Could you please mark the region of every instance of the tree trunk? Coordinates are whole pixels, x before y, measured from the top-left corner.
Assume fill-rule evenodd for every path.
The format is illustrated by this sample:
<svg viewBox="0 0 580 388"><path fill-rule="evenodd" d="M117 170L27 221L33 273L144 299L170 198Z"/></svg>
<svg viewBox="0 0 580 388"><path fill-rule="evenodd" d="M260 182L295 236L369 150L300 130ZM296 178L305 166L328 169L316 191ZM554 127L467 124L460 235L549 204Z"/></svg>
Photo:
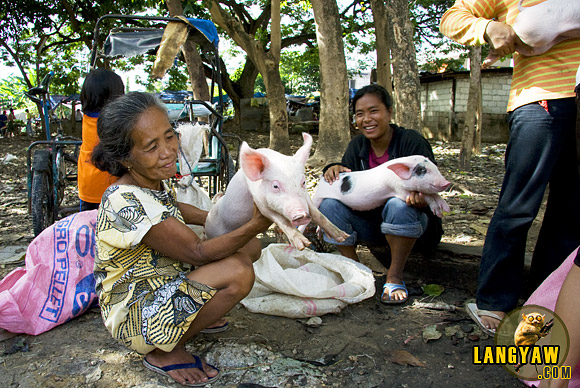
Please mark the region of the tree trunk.
<svg viewBox="0 0 580 388"><path fill-rule="evenodd" d="M208 6L213 21L225 31L247 54L250 59L264 78L269 105L270 127L270 148L285 154L290 154L288 127L288 118L285 99L284 88L279 72L281 41L280 10L280 0L271 0L271 26L270 31L271 35L270 48L266 53L261 42L257 41L245 31L239 19L233 17L221 7L218 0L208 0Z"/></svg>
<svg viewBox="0 0 580 388"><path fill-rule="evenodd" d="M389 33L390 27L385 2L381 0L370 0L375 27L377 63L377 83L387 89L392 96L393 91L391 67L391 55Z"/></svg>
<svg viewBox="0 0 580 388"><path fill-rule="evenodd" d="M394 0L387 2L388 10L388 14L391 19L391 36L390 43L397 49L392 50L392 57L394 92L395 121L403 127L416 129L422 131L421 111L419 98L420 96L420 84L416 56L415 46L413 40L414 29L410 19L409 8L409 2L406 0Z"/></svg>
<svg viewBox="0 0 580 388"><path fill-rule="evenodd" d="M316 166L320 166L339 161L345 150L350 140L348 98L348 82L341 25L336 1L322 0L311 0L315 17L317 38L319 48L321 87L321 104L319 122L319 136L315 153L308 163Z"/></svg>
<svg viewBox="0 0 580 388"><path fill-rule="evenodd" d="M288 114L286 108L286 102L284 88L279 71L278 62L275 66L269 67L266 71L262 73L268 96L268 105L270 124L270 139L269 148L273 149L288 155L290 154L288 127Z"/></svg>
<svg viewBox="0 0 580 388"><path fill-rule="evenodd" d="M481 69L481 63L482 65L481 56L481 49L478 55L478 59L475 66L477 66L479 75L478 79L479 86L477 90L478 96L478 101L476 113L476 125L475 127L473 153L477 155L481 154L482 147L481 140L481 136L483 125L483 115L482 92Z"/></svg>
<svg viewBox="0 0 580 388"><path fill-rule="evenodd" d="M196 44L189 38L184 45L182 50L187 66L192 89L194 97L194 99L206 101L210 101L211 98L204 71L203 63ZM180 0L166 0L166 4L171 17L183 15L183 8Z"/></svg>
<svg viewBox="0 0 580 388"><path fill-rule="evenodd" d="M463 130L462 141L460 152L460 168L465 171L470 171L470 162L475 142L474 139L476 125L479 121L479 109L481 97L481 46L470 46L470 84L465 121L465 125Z"/></svg>

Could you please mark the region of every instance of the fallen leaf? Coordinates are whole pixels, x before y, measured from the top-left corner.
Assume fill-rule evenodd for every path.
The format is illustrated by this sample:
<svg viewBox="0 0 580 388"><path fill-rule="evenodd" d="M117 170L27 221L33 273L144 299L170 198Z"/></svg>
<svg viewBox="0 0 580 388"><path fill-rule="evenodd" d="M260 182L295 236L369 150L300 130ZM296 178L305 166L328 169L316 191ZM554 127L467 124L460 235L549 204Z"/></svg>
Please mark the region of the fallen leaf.
<svg viewBox="0 0 580 388"><path fill-rule="evenodd" d="M464 334L462 330L461 329L460 325L455 325L453 326L449 326L445 328L445 335L448 337L455 336L458 338L463 338L464 336Z"/></svg>
<svg viewBox="0 0 580 388"><path fill-rule="evenodd" d="M422 287L425 294L429 295L430 296L439 296L443 293L444 289L445 288L441 285L437 284L429 284Z"/></svg>
<svg viewBox="0 0 580 388"><path fill-rule="evenodd" d="M390 361L396 364L405 366L407 365L419 367L425 367L426 365L406 350L396 350L391 353Z"/></svg>
<svg viewBox="0 0 580 388"><path fill-rule="evenodd" d="M487 227L485 227L472 223L469 226L476 231L482 235L485 236L487 232Z"/></svg>
<svg viewBox="0 0 580 388"><path fill-rule="evenodd" d="M470 334L468 337L469 340L474 341L479 341L480 337L479 335L475 334Z"/></svg>
<svg viewBox="0 0 580 388"><path fill-rule="evenodd" d="M435 340L439 339L442 335L442 333L437 330L437 326L435 325L429 325L424 329L422 333L423 339L427 342L430 340Z"/></svg>

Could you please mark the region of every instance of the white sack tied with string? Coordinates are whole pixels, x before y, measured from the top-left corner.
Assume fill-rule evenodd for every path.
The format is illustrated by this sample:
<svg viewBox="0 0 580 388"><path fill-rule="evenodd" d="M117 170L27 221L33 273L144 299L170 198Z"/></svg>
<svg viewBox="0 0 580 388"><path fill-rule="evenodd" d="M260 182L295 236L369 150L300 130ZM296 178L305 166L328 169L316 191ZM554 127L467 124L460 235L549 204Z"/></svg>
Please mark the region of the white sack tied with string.
<svg viewBox="0 0 580 388"><path fill-rule="evenodd" d="M287 244L271 244L262 250L262 254L259 260L254 263L254 269L256 277L254 286L249 294L241 303L251 312L282 316L292 318L303 318L323 315L329 313L337 313L349 304L357 303L375 295L375 281L371 270L362 264L340 255L325 253L320 253L307 249L300 251L293 249L289 252Z"/></svg>

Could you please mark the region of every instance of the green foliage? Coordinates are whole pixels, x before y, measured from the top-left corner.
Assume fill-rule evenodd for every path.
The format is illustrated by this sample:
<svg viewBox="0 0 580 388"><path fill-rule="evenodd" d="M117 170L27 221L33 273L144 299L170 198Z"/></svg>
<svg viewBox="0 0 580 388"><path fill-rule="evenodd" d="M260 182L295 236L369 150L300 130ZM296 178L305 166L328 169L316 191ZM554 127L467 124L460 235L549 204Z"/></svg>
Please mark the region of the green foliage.
<svg viewBox="0 0 580 388"><path fill-rule="evenodd" d="M455 2L455 0L416 0L410 3L410 13L411 19L415 27L415 42L418 47L425 45L437 48L446 43L444 37L439 30L439 24L442 16Z"/></svg>
<svg viewBox="0 0 580 388"><path fill-rule="evenodd" d="M172 90L176 91L181 90L187 90L189 81L189 76L187 68L185 64L180 65L182 66L174 66L169 69L168 73L169 77L166 85L164 89L167 90Z"/></svg>
<svg viewBox="0 0 580 388"><path fill-rule="evenodd" d="M266 89L264 81L260 73L256 78L254 91L255 93L259 92L265 94L266 94Z"/></svg>
<svg viewBox="0 0 580 388"><path fill-rule="evenodd" d="M290 51L283 52L281 56L280 71L287 93L294 94L306 95L312 92L320 89L319 63L318 48L307 49L304 52Z"/></svg>
<svg viewBox="0 0 580 388"><path fill-rule="evenodd" d="M148 7L158 7L165 4L152 0L107 0L89 4L83 1L73 0L12 0L0 2L0 42L9 46L15 54L12 58L4 48L0 48L0 58L4 64L11 66L18 62L25 69L38 67L40 75L52 70L57 74L53 86L57 92L65 94L79 91L80 87L78 80L83 74L82 68L86 69L89 55L80 51L84 47L85 51L92 46L92 37L95 24L99 17L106 14L132 14L144 11Z"/></svg>
<svg viewBox="0 0 580 388"><path fill-rule="evenodd" d="M7 106L13 106L16 110L32 104L24 94L28 89L22 77L11 76L0 81L0 96L2 96L2 102L3 108Z"/></svg>

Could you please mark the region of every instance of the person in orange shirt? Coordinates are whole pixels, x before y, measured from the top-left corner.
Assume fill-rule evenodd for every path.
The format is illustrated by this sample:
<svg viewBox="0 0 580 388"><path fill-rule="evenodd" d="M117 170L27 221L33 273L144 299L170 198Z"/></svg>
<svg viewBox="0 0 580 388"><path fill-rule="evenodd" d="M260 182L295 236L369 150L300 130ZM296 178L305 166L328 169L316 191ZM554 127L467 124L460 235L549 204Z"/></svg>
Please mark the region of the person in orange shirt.
<svg viewBox="0 0 580 388"><path fill-rule="evenodd" d="M501 57L514 53L514 67L507 109L510 136L505 157L505 174L497 207L489 225L482 253L475 304L470 303L465 307L470 315L486 333L492 334L506 314L517 306L523 284L523 273L527 234L538 213L546 189L549 185L549 195L541 229L534 249L527 292L535 289L580 243L580 180L577 168L575 132L576 110L574 89L576 72L580 64L580 38L567 39L558 43L542 54L533 56L521 55L514 51L521 41L512 27L518 15L526 9L545 3L541 0L527 0L523 3L519 0L456 0L455 4L442 17L440 27L441 33L461 44L470 45L489 44ZM550 15L547 11L545 20L535 20L538 30L552 27L543 25Z"/></svg>
<svg viewBox="0 0 580 388"><path fill-rule="evenodd" d="M97 131L97 121L99 114L106 103L119 96L124 94L124 85L120 76L108 69L95 69L88 74L83 84L80 96L82 107L84 113L82 123L82 143L78 159L78 193L80 200L80 211L97 209L101 201L102 196L107 187L115 181L115 177L96 168L91 162L91 156L93 149L99 142Z"/></svg>

